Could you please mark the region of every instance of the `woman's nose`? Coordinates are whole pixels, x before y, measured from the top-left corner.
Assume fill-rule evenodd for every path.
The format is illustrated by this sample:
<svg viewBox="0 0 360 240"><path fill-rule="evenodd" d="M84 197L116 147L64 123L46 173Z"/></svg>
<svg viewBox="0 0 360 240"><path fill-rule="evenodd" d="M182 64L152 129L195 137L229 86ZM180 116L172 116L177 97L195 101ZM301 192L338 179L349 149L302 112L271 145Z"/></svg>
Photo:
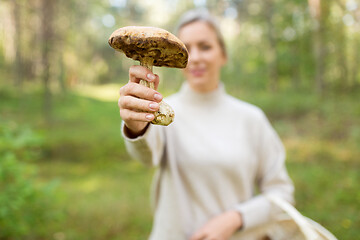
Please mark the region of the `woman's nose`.
<svg viewBox="0 0 360 240"><path fill-rule="evenodd" d="M191 50L189 54L189 62L196 62L200 60L200 53L198 49L195 48L191 49Z"/></svg>

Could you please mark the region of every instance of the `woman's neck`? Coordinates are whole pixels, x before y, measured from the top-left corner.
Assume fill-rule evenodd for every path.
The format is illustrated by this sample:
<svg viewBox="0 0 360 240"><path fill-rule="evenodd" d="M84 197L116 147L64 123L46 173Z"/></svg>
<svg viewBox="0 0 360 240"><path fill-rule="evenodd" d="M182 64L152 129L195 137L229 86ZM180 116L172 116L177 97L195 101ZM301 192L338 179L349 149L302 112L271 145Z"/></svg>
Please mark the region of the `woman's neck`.
<svg viewBox="0 0 360 240"><path fill-rule="evenodd" d="M198 93L208 93L216 90L219 86L219 81L217 81L212 84L202 85L197 85L190 82L188 82L189 85L192 90Z"/></svg>

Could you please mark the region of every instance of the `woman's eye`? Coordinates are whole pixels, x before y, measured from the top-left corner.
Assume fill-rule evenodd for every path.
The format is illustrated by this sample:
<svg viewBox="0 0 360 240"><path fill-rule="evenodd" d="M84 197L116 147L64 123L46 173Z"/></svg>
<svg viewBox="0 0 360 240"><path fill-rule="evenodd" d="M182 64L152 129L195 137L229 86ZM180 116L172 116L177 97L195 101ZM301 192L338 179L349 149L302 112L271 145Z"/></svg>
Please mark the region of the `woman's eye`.
<svg viewBox="0 0 360 240"><path fill-rule="evenodd" d="M212 49L211 48L211 46L209 45L200 45L199 48L204 51Z"/></svg>

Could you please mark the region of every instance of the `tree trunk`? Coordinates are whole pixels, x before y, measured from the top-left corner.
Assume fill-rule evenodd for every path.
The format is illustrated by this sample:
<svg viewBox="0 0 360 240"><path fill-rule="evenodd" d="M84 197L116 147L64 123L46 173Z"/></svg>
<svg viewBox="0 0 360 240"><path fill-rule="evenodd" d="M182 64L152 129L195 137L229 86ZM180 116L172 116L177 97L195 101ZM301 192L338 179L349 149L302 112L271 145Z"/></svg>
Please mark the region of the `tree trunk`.
<svg viewBox="0 0 360 240"><path fill-rule="evenodd" d="M59 79L59 83L62 93L66 93L66 71L64 61L64 57L61 55L59 59L59 69L60 73L58 79Z"/></svg>
<svg viewBox="0 0 360 240"><path fill-rule="evenodd" d="M22 37L21 20L21 4L19 4L19 0L13 0L12 3L13 11L13 15L15 30L15 34L14 38L15 42L15 60L13 69L14 71L14 84L20 91L22 88L22 81L23 71L22 56L21 41Z"/></svg>
<svg viewBox="0 0 360 240"><path fill-rule="evenodd" d="M354 54L354 57L351 72L350 83L350 87L359 87L360 83L359 69L360 55L360 34L357 34L354 38L353 42L353 46L352 50Z"/></svg>
<svg viewBox="0 0 360 240"><path fill-rule="evenodd" d="M301 64L300 57L298 49L298 42L295 41L291 46L291 53L293 57L292 68L292 77L291 75L292 85L293 89L299 89L299 88L301 84L300 70Z"/></svg>
<svg viewBox="0 0 360 240"><path fill-rule="evenodd" d="M324 81L325 63L324 58L326 54L326 50L323 44L324 44L323 33L319 26L319 29L315 30L313 37L313 45L315 57L315 66L316 68L315 73L316 91L320 94L322 94L324 90Z"/></svg>
<svg viewBox="0 0 360 240"><path fill-rule="evenodd" d="M348 71L347 50L347 46L346 29L341 22L337 28L338 29L337 33L338 39L337 44L338 48L337 52L338 60L337 58L339 69L340 67L340 74L339 79L335 79L338 81L338 86L343 90L350 86L348 75Z"/></svg>
<svg viewBox="0 0 360 240"><path fill-rule="evenodd" d="M41 53L42 59L42 79L44 91L43 102L43 107L45 119L49 123L51 119L52 102L52 98L50 86L50 72L51 60L50 56L52 48L53 31L52 26L54 15L54 8L55 0L42 0L41 5L41 9L42 17L41 21L42 25L41 24L41 29L42 55Z"/></svg>
<svg viewBox="0 0 360 240"><path fill-rule="evenodd" d="M314 50L316 70L315 75L316 89L319 94L322 94L325 88L325 82L324 80L325 76L326 62L326 58L328 54L327 47L327 40L326 33L329 14L330 6L330 0L325 1L323 0L308 0L310 12L314 19L315 23L315 29L313 35L313 48Z"/></svg>
<svg viewBox="0 0 360 240"><path fill-rule="evenodd" d="M277 41L274 35L274 26L272 22L272 19L274 11L274 4L272 0L268 0L265 4L265 13L267 25L267 36L269 45L267 63L268 61L268 70L269 86L271 91L276 91L278 88L278 78L277 59L277 51L276 49L277 45Z"/></svg>

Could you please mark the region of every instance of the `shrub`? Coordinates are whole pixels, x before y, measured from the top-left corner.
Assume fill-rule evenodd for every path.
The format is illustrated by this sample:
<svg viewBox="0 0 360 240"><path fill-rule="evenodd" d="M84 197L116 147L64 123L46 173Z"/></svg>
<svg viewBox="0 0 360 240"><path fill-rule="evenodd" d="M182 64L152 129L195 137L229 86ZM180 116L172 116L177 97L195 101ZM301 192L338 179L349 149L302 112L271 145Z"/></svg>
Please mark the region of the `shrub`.
<svg viewBox="0 0 360 240"><path fill-rule="evenodd" d="M58 219L61 215L55 209L55 192L56 183L53 182L42 185L35 180L36 168L33 161L38 159L41 152L42 138L30 129L25 127L20 127L16 124L12 122L0 122L0 239L29 239L40 238L46 233L46 222Z"/></svg>

